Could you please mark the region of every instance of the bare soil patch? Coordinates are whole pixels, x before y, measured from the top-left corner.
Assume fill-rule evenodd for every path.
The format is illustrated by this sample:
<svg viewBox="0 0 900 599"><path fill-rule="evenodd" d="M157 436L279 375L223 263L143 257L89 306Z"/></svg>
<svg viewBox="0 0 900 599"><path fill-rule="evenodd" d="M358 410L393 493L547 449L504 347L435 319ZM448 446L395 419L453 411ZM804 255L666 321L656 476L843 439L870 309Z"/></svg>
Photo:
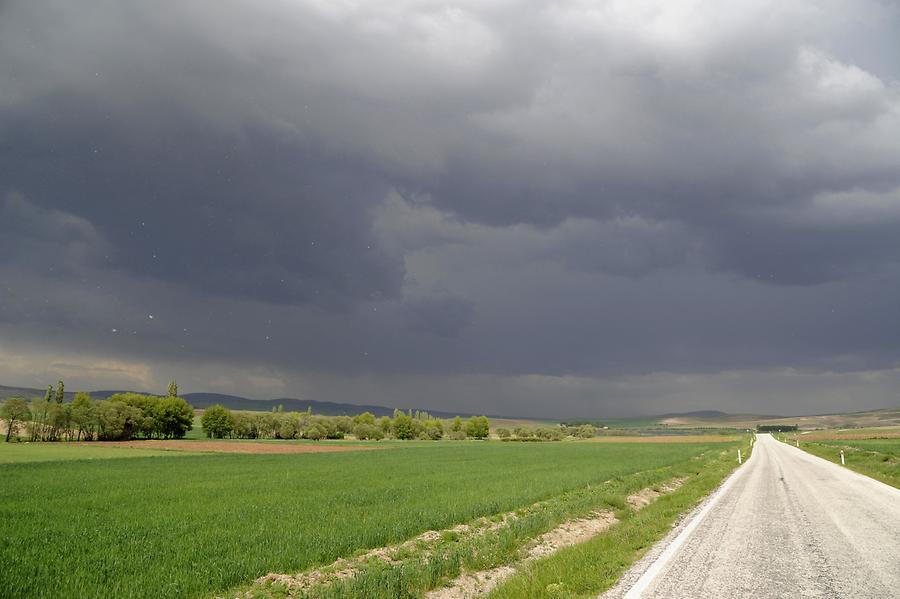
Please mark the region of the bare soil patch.
<svg viewBox="0 0 900 599"><path fill-rule="evenodd" d="M626 500L629 505L635 510L639 510L648 505L662 495L675 491L688 479L686 478L676 478L662 485L658 488L647 488L643 489L637 493L629 496Z"/></svg>
<svg viewBox="0 0 900 599"><path fill-rule="evenodd" d="M485 595L502 582L514 575L520 567L530 562L550 555L566 547L585 542L618 522L613 513L604 511L592 513L588 518L571 520L537 538L528 550L525 558L513 565L504 565L489 570L465 573L450 582L445 586L432 590L425 595L425 599L469 599Z"/></svg>
<svg viewBox="0 0 900 599"><path fill-rule="evenodd" d="M286 454L319 453L375 450L381 448L368 445L353 446L349 445L326 445L275 443L252 443L220 441L162 440L142 440L138 441L106 442L90 442L81 444L108 447L117 447L179 451L257 454Z"/></svg>

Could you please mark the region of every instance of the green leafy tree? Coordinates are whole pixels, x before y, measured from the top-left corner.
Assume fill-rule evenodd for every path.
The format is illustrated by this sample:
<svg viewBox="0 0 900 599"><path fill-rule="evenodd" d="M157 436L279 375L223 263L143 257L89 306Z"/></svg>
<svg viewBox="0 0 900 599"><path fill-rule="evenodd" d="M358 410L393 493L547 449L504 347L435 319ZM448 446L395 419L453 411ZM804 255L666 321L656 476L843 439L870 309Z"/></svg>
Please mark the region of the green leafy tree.
<svg viewBox="0 0 900 599"><path fill-rule="evenodd" d="M434 440L438 440L443 437L444 431L443 423L437 419L431 418L425 421L424 431L428 439Z"/></svg>
<svg viewBox="0 0 900 599"><path fill-rule="evenodd" d="M160 400L157 409L156 421L158 429L163 438L180 439L192 428L193 424L194 412L190 405L183 399L179 397L167 397Z"/></svg>
<svg viewBox="0 0 900 599"><path fill-rule="evenodd" d="M96 423L96 419L94 403L89 393L85 392L77 392L74 397L71 408L71 415L73 424L77 429L77 433L76 440L84 439L89 440L93 438L93 434Z"/></svg>
<svg viewBox="0 0 900 599"><path fill-rule="evenodd" d="M207 437L214 438L224 438L232 434L235 428L235 419L230 410L221 405L217 404L206 409L201 418L201 423L203 430Z"/></svg>
<svg viewBox="0 0 900 599"><path fill-rule="evenodd" d="M55 396L55 400L57 404L62 404L64 400L64 382L61 380L59 380Z"/></svg>
<svg viewBox="0 0 900 599"><path fill-rule="evenodd" d="M109 397L108 401L119 402L140 410L141 416L132 423L133 429L131 434L137 437L150 438L158 435L163 436L159 421L159 408L161 400L159 397L155 396L136 393L117 393Z"/></svg>
<svg viewBox="0 0 900 599"><path fill-rule="evenodd" d="M465 431L468 437L479 439L483 439L487 437L489 433L489 420L484 416L472 416L465 424Z"/></svg>
<svg viewBox="0 0 900 599"><path fill-rule="evenodd" d="M55 441L63 437L71 438L71 410L69 405L54 402L50 404L48 411L47 423L49 426L47 432L47 440L51 441Z"/></svg>
<svg viewBox="0 0 900 599"><path fill-rule="evenodd" d="M511 431L507 428L497 428L496 432L499 438L503 439L510 438L511 436Z"/></svg>
<svg viewBox="0 0 900 599"><path fill-rule="evenodd" d="M178 397L178 387L177 383L175 379L174 379L169 382L167 390L167 397Z"/></svg>
<svg viewBox="0 0 900 599"><path fill-rule="evenodd" d="M31 402L31 407L32 419L28 426L29 428L29 436L31 441L42 440L44 432L44 424L49 404L53 399L48 400L46 394L44 398L38 397L34 397ZM49 394L52 398L52 393Z"/></svg>
<svg viewBox="0 0 900 599"><path fill-rule="evenodd" d="M306 438L314 440L321 440L327 436L327 431L322 424L317 422L312 425L305 433Z"/></svg>
<svg viewBox="0 0 900 599"><path fill-rule="evenodd" d="M278 436L283 439L292 439L299 438L303 429L301 417L297 412L290 412L279 415Z"/></svg>
<svg viewBox="0 0 900 599"><path fill-rule="evenodd" d="M400 411L395 411L395 414L392 427L395 438L404 440L413 439L415 435L415 431L412 418L411 416Z"/></svg>
<svg viewBox="0 0 900 599"><path fill-rule="evenodd" d="M144 418L140 409L120 401L105 400L96 402L95 408L98 430L98 438L102 440L128 440L133 438Z"/></svg>
<svg viewBox="0 0 900 599"><path fill-rule="evenodd" d="M460 416L456 416L454 419L450 429L453 432L463 431L463 425Z"/></svg>
<svg viewBox="0 0 900 599"><path fill-rule="evenodd" d="M360 440L365 440L369 439L374 440L379 440L384 438L384 434L380 427L376 426L373 424L359 423L354 426L353 433L356 438Z"/></svg>
<svg viewBox="0 0 900 599"><path fill-rule="evenodd" d="M9 442L11 435L17 432L20 426L25 422L29 422L32 416L31 412L25 400L21 398L10 398L0 406L0 420L5 420L7 424L7 428L6 441Z"/></svg>
<svg viewBox="0 0 900 599"><path fill-rule="evenodd" d="M258 428L256 422L256 420L253 415L241 412L233 413L234 423L234 436L246 439L253 439L258 437Z"/></svg>
<svg viewBox="0 0 900 599"><path fill-rule="evenodd" d="M366 411L353 417L353 423L358 424L375 425L375 417L371 412Z"/></svg>

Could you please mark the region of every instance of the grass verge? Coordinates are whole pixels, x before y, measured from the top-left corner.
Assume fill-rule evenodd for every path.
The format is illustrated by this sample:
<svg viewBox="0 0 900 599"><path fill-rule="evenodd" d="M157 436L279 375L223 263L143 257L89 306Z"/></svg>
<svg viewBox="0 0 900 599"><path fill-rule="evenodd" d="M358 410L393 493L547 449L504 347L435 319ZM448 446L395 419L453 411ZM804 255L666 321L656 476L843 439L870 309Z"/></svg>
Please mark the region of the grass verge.
<svg viewBox="0 0 900 599"><path fill-rule="evenodd" d="M530 599L591 598L612 587L626 570L658 541L666 535L680 516L694 507L723 481L738 465L729 451L717 456L716 460L696 465L688 480L677 490L661 497L639 511L621 510L617 513L620 522L607 531L584 543L564 549L546 558L527 565L515 576L488 595L488 599L520 599L526 596ZM749 446L744 448L749 457Z"/></svg>
<svg viewBox="0 0 900 599"><path fill-rule="evenodd" d="M848 440L844 439L824 440L813 442L803 441L802 436L798 446L807 452L840 465L840 451L844 450L845 460L845 466L855 471L900 489L900 438ZM796 444L796 438L789 443Z"/></svg>

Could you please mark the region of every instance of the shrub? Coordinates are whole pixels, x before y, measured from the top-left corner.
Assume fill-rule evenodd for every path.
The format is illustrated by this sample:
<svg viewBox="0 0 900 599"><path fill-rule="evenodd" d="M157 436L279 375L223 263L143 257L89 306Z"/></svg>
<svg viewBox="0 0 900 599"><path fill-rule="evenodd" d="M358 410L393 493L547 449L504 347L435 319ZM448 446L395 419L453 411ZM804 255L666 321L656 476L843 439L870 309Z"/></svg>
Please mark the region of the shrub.
<svg viewBox="0 0 900 599"><path fill-rule="evenodd" d="M467 436L472 438L483 439L487 437L489 433L489 420L484 416L473 416L466 421L464 429Z"/></svg>
<svg viewBox="0 0 900 599"><path fill-rule="evenodd" d="M314 423L305 433L306 438L314 440L320 440L325 438L327 434L325 427L320 423Z"/></svg>
<svg viewBox="0 0 900 599"><path fill-rule="evenodd" d="M440 440L443 436L443 423L439 420L435 419L431 419L425 422L425 432L428 438L432 440Z"/></svg>
<svg viewBox="0 0 900 599"><path fill-rule="evenodd" d="M449 434L448 433L448 438L452 440L465 440L467 437L466 432L462 430L451 430Z"/></svg>
<svg viewBox="0 0 900 599"><path fill-rule="evenodd" d="M511 436L511 432L509 429L505 428L497 428L496 432L499 438L504 439L508 438Z"/></svg>
<svg viewBox="0 0 900 599"><path fill-rule="evenodd" d="M378 440L383 439L384 435L380 428L372 424L359 423L353 429L353 433L356 438L360 440L365 440L369 439L374 440Z"/></svg>
<svg viewBox="0 0 900 599"><path fill-rule="evenodd" d="M575 436L582 438L591 438L595 436L597 431L596 427L590 424L584 424L577 427L575 432Z"/></svg>
<svg viewBox="0 0 900 599"><path fill-rule="evenodd" d="M374 426L375 424L375 417L371 412L366 411L353 417L353 424L362 424Z"/></svg>
<svg viewBox="0 0 900 599"><path fill-rule="evenodd" d="M201 418L201 423L203 430L207 437L214 438L224 438L231 435L235 429L235 419L230 410L218 404L206 408Z"/></svg>
<svg viewBox="0 0 900 599"><path fill-rule="evenodd" d="M535 435L539 438L546 441L557 441L562 440L563 436L562 430L555 428L550 428L542 427L535 430Z"/></svg>
<svg viewBox="0 0 900 599"><path fill-rule="evenodd" d="M233 414L234 421L233 432L235 437L247 439L256 439L259 435L258 423L256 415L238 412Z"/></svg>
<svg viewBox="0 0 900 599"><path fill-rule="evenodd" d="M158 401L156 422L158 431L165 438L179 439L184 437L187 432L192 428L193 424L194 412L190 405L182 398L169 396Z"/></svg>
<svg viewBox="0 0 900 599"><path fill-rule="evenodd" d="M412 418L401 411L396 411L393 421L393 433L396 439L410 439L414 438L414 430Z"/></svg>

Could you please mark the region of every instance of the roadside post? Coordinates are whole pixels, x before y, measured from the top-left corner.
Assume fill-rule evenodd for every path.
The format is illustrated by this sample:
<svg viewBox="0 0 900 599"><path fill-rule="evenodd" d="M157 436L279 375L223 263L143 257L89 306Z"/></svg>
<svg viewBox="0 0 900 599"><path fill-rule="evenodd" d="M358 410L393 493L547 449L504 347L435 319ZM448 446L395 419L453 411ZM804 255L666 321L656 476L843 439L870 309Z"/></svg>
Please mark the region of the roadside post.
<svg viewBox="0 0 900 599"><path fill-rule="evenodd" d="M799 448L799 440L795 440L796 447Z"/></svg>
<svg viewBox="0 0 900 599"><path fill-rule="evenodd" d="M741 450L739 449L737 450L738 454L738 459L739 465L742 464L742 459Z"/></svg>
<svg viewBox="0 0 900 599"><path fill-rule="evenodd" d="M845 460L844 451L842 450L840 450L840 454L841 464L844 465L845 465Z"/></svg>

